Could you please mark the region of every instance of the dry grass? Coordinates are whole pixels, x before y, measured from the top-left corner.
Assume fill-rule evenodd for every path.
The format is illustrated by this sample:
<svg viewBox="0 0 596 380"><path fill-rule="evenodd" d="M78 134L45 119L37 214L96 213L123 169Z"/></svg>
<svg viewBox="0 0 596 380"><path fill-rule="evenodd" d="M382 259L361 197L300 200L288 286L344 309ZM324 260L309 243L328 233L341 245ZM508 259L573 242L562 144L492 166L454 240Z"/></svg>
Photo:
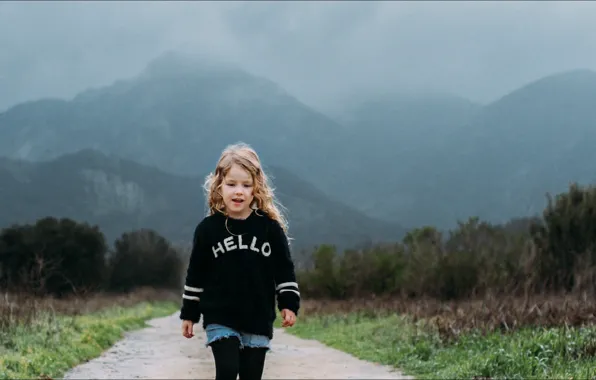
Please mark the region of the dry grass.
<svg viewBox="0 0 596 380"><path fill-rule="evenodd" d="M339 301L305 300L300 322L290 332L302 338L315 339L360 358L396 367L417 378L450 379L596 379L596 330L594 326L596 303L592 298L570 295L543 295L530 298L520 298L505 296L455 302L442 302L430 299L412 300L394 298Z"/></svg>
<svg viewBox="0 0 596 380"><path fill-rule="evenodd" d="M72 297L65 299L37 298L21 294L5 294L0 304L0 379L29 378L60 378L69 369L98 355L123 337L123 332L144 327L146 320L171 314L176 310L179 300L179 294L149 288L145 288L126 294L97 294L84 297Z"/></svg>
<svg viewBox="0 0 596 380"><path fill-rule="evenodd" d="M372 316L392 314L406 314L416 320L426 320L435 326L444 340L451 340L463 332L474 330L484 333L499 331L508 332L524 327L576 327L596 324L596 299L583 295L541 295L529 297L487 297L483 299L447 302L430 299L411 300L399 298L356 299L343 301L304 300L302 313L306 315L345 314L357 313Z"/></svg>
<svg viewBox="0 0 596 380"><path fill-rule="evenodd" d="M130 307L146 301L171 301L178 302L180 293L149 288L142 288L126 294L100 293L82 297L71 297L60 299L49 297L33 297L27 294L5 293L0 300L0 330L5 330L17 325L30 326L42 316L53 315L62 315L73 316L90 314L113 306Z"/></svg>

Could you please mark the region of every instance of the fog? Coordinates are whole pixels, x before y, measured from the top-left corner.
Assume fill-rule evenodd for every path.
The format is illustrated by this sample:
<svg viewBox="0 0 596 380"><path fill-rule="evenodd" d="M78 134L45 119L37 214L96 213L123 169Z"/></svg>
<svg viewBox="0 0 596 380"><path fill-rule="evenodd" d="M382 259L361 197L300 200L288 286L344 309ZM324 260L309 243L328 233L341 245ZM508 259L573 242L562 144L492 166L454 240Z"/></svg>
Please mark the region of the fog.
<svg viewBox="0 0 596 380"><path fill-rule="evenodd" d="M305 102L318 107L329 107L348 94L366 91L401 91L428 90L454 93L482 103L489 102L530 81L561 71L580 68L596 69L596 29L592 26L596 15L596 2L389 2L122 2L3 2L0 7L0 111L20 102L43 97L70 97L91 86L109 85L114 80L134 76L153 58L166 51L172 50L201 55L206 58L235 63L251 72L270 78Z"/></svg>

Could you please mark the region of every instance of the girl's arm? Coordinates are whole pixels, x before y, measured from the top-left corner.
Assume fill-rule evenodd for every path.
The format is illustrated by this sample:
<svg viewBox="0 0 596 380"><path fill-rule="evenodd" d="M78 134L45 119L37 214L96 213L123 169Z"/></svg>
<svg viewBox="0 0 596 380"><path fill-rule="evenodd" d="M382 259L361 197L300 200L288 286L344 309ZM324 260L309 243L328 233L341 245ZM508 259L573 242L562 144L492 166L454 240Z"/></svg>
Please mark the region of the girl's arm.
<svg viewBox="0 0 596 380"><path fill-rule="evenodd" d="M279 310L287 309L293 312L297 315L300 308L300 296L299 287L296 278L294 264L292 260L290 248L287 237L284 231L278 223L274 221L274 233L272 237L274 242L275 268L275 277L277 301Z"/></svg>
<svg viewBox="0 0 596 380"><path fill-rule="evenodd" d="M203 291L210 257L206 248L206 243L204 229L204 223L201 223L196 227L193 239L193 245L185 281L182 306L180 315L180 319L185 320L189 320L194 323L198 323L201 317L200 302L200 297Z"/></svg>

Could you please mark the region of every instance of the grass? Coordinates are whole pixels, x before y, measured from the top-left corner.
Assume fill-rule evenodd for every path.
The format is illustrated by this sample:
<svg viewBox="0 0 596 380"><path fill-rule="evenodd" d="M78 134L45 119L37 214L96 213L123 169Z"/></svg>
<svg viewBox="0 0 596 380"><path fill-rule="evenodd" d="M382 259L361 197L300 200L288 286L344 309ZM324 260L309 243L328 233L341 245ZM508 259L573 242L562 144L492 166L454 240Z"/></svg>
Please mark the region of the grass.
<svg viewBox="0 0 596 380"><path fill-rule="evenodd" d="M157 294L153 291L144 291L128 295L95 297L85 300L69 301L31 300L16 302L5 299L2 308L0 338L0 379L31 378L51 378L62 377L68 370L81 363L96 357L123 337L124 332L144 327L148 319L172 314L180 307L169 295Z"/></svg>
<svg viewBox="0 0 596 380"><path fill-rule="evenodd" d="M508 331L484 329L477 327L463 329L456 334L444 334L434 318L415 318L407 313L396 313L389 310L351 310L344 313L334 309L322 313L320 303L318 307L307 306L297 325L287 331L300 337L318 340L332 347L342 350L362 359L395 367L416 378L519 379L596 379L596 326L539 326L523 325ZM460 314L459 318L465 320L468 316Z"/></svg>

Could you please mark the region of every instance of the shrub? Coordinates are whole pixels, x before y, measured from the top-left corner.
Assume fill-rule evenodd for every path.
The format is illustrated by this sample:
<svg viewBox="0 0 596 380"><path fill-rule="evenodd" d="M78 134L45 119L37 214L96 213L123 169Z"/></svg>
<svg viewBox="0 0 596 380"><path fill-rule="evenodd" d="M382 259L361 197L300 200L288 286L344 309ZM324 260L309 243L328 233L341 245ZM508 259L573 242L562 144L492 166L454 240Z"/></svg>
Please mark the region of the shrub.
<svg viewBox="0 0 596 380"><path fill-rule="evenodd" d="M322 246L313 255L314 267L300 271L301 285L304 295L314 298L346 299L363 296L402 295L408 297L430 297L442 300L455 300L486 295L539 293L544 291L555 292L567 292L574 290L593 292L596 273L596 189L592 187L583 188L571 184L568 192L560 194L554 200L550 198L541 218L517 218L503 225L491 224L471 217L445 236L433 227L427 226L410 231L399 244L379 245L364 249L347 251L342 254L329 247Z"/></svg>
<svg viewBox="0 0 596 380"><path fill-rule="evenodd" d="M97 226L91 226L85 223L79 223L67 218L58 219L50 217L39 219L34 225L15 225L0 231L0 286L5 290L42 295L48 294L60 297L74 293L81 294L95 291L101 288L105 277L105 269L104 258L107 248L104 235Z"/></svg>
<svg viewBox="0 0 596 380"><path fill-rule="evenodd" d="M108 260L109 274L109 281L108 290L113 291L129 291L137 287L148 286L167 289L174 289L180 287L183 273L183 262L179 253L168 241L153 230L144 229L125 233L115 242L115 250Z"/></svg>

